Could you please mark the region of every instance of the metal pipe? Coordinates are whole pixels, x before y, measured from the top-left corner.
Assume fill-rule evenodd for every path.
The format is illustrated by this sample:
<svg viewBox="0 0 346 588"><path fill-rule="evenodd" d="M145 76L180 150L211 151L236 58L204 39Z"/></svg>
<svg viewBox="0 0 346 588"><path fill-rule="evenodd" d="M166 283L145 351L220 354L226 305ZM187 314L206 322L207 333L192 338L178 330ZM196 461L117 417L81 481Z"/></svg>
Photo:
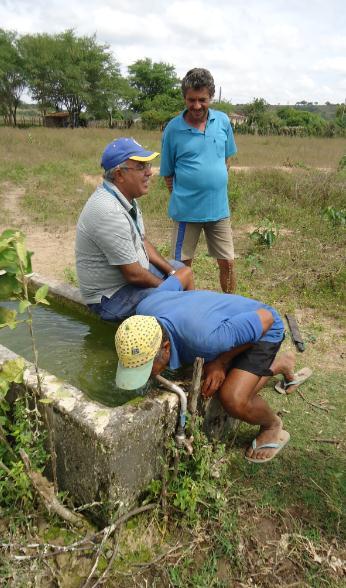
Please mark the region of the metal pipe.
<svg viewBox="0 0 346 588"><path fill-rule="evenodd" d="M179 396L180 400L180 411L179 424L177 430L176 437L176 441L177 445L181 447L185 444L186 437L185 432L186 419L187 403L187 396L183 389L176 384L157 374L156 378L160 383L171 391L175 393Z"/></svg>

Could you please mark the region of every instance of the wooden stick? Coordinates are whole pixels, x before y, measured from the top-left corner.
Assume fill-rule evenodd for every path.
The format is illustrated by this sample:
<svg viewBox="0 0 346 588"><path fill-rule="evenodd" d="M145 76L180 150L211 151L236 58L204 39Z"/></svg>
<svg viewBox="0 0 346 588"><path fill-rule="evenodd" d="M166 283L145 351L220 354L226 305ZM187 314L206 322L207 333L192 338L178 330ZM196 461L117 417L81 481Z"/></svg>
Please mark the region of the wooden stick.
<svg viewBox="0 0 346 588"><path fill-rule="evenodd" d="M8 441L6 433L2 426L0 424L0 439L2 442L6 447L13 459L18 460L18 457Z"/></svg>
<svg viewBox="0 0 346 588"><path fill-rule="evenodd" d="M43 549L43 553L32 555L25 555L21 556L15 555L11 558L18 561L27 560L33 560L39 558L48 558L58 554L74 551L91 550L95 550L96 546L95 542L99 536L107 534L109 538L115 530L115 529L121 525L133 516L157 507L157 503L150 503L150 504L139 507L123 515L111 525L105 528L89 537L85 537L78 541L66 546L62 546L51 544L29 544L26 546L21 546L17 544L0 543L0 548L7 549L15 547L21 550L36 548ZM46 552L47 548L55 549L55 551Z"/></svg>
<svg viewBox="0 0 346 588"><path fill-rule="evenodd" d="M78 527L87 526L87 522L82 515L77 515L61 504L55 494L53 485L49 483L47 479L40 472L32 470L30 461L28 456L24 450L20 448L19 453L25 467L26 472L35 490L49 513L53 512L68 522Z"/></svg>
<svg viewBox="0 0 346 588"><path fill-rule="evenodd" d="M91 581L99 562L99 560L102 554L103 554L103 550L110 533L110 527L106 527L104 530L104 534L101 542L98 548L96 556L91 570L85 582L82 587L83 588L88 588L90 585L90 581Z"/></svg>
<svg viewBox="0 0 346 588"><path fill-rule="evenodd" d="M187 406L189 411L191 415L191 430L193 431L195 421L196 417L197 407L198 398L200 394L201 380L203 371L204 359L197 357L195 360L193 370L193 375L190 390L188 397L188 402Z"/></svg>
<svg viewBox="0 0 346 588"><path fill-rule="evenodd" d="M323 443L335 444L337 445L342 443L342 441L338 439L327 439L319 438L315 438L311 441Z"/></svg>
<svg viewBox="0 0 346 588"><path fill-rule="evenodd" d="M119 540L121 531L120 530L116 541L115 542L113 549L113 553L106 568L100 577L92 587L92 588L96 588L105 582L106 579L111 569L118 552L119 546Z"/></svg>
<svg viewBox="0 0 346 588"><path fill-rule="evenodd" d="M308 404L314 407L324 411L329 412L329 410L327 407L321 406L317 404L307 400L304 396L300 390L297 390L298 393L301 398Z"/></svg>

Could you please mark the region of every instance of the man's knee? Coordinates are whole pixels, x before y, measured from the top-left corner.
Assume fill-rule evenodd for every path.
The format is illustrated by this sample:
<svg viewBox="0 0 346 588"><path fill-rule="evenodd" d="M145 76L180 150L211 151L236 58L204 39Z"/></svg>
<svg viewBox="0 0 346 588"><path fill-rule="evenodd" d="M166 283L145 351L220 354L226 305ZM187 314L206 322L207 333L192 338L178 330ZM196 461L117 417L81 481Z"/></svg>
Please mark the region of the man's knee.
<svg viewBox="0 0 346 588"><path fill-rule="evenodd" d="M221 387L219 393L220 402L226 411L232 414L233 416L240 417L246 413L248 403L248 399L246 395L239 389L235 388L231 388L226 384Z"/></svg>
<svg viewBox="0 0 346 588"><path fill-rule="evenodd" d="M185 267L185 265L182 261L174 260L176 259L171 259L170 258L169 263L174 269L179 269Z"/></svg>

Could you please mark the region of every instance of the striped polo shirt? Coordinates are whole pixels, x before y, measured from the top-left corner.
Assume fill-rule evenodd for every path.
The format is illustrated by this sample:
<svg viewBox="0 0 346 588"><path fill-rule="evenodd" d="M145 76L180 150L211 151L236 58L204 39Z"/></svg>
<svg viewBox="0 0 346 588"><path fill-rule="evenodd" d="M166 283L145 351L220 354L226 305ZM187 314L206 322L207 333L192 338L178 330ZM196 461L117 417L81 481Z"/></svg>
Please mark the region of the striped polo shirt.
<svg viewBox="0 0 346 588"><path fill-rule="evenodd" d="M146 269L149 269L149 260L143 243L145 231L141 212L137 203L137 222L136 224L130 214L132 208L131 204L112 183L104 181L104 185L100 185L85 204L78 221L75 247L76 267L82 296L87 304L99 303L103 295L109 298L122 287L128 284L118 266L136 262Z"/></svg>

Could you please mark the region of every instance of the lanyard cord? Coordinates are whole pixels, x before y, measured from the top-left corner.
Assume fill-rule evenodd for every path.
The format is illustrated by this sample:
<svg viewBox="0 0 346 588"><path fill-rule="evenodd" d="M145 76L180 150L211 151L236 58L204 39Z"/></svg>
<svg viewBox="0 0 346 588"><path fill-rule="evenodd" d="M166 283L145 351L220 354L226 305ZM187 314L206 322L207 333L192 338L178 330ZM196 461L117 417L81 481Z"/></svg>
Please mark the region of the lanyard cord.
<svg viewBox="0 0 346 588"><path fill-rule="evenodd" d="M142 241L142 235L137 222L137 206L135 200L133 200L132 209L129 211L127 210L116 192L109 187L105 182L103 182L103 186L110 194L114 196L129 215L134 224L141 239Z"/></svg>

